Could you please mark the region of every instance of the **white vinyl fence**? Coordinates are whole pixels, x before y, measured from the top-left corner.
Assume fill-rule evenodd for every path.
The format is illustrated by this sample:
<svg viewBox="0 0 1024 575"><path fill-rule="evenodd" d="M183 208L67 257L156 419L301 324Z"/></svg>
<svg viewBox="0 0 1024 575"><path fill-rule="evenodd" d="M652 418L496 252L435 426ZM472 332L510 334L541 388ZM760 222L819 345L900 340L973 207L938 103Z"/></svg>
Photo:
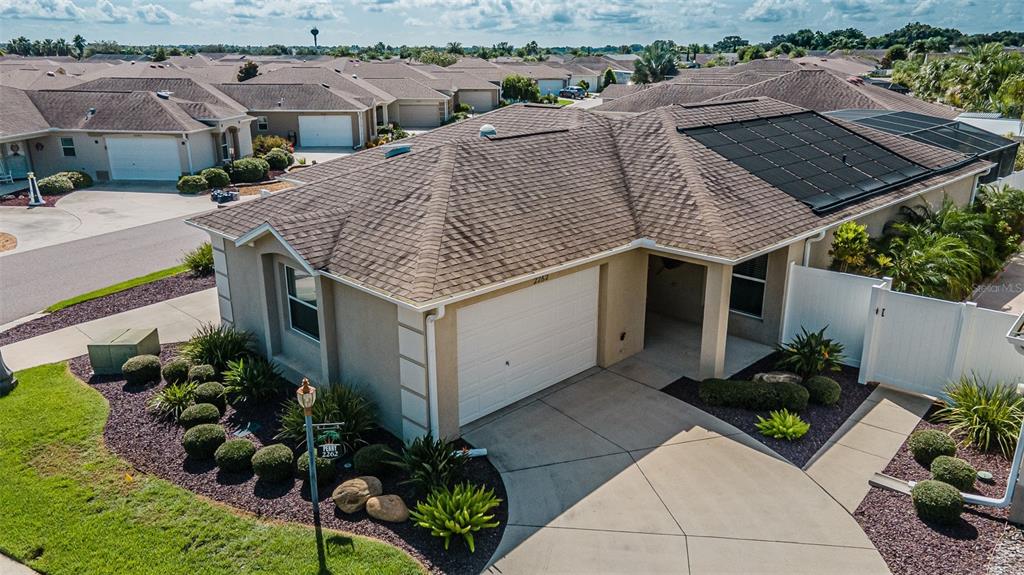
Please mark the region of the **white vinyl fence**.
<svg viewBox="0 0 1024 575"><path fill-rule="evenodd" d="M812 331L828 325L827 335L844 343L848 364L860 367L860 382L874 381L933 396L939 395L945 385L965 374L975 374L984 381L1012 383L1024 381L1024 355L1019 354L1005 338L1018 317L1007 313L979 308L973 303L951 302L891 291L887 281L793 265L791 272L782 337L788 342L803 326Z"/></svg>
<svg viewBox="0 0 1024 575"><path fill-rule="evenodd" d="M998 179L993 183L997 186L1007 185L1013 188L1024 189L1024 170L1020 171L1014 172L1008 176Z"/></svg>

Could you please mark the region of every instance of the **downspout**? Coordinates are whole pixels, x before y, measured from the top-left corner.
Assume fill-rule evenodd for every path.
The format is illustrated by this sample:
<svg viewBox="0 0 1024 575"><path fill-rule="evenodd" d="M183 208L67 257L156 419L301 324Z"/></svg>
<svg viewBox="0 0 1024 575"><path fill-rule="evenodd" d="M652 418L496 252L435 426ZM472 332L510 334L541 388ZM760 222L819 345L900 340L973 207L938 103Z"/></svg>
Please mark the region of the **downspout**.
<svg viewBox="0 0 1024 575"><path fill-rule="evenodd" d="M190 141L187 134L183 134L183 138L185 142L187 153L188 166L188 170L190 175L194 174L193 165L192 155L191 150Z"/></svg>
<svg viewBox="0 0 1024 575"><path fill-rule="evenodd" d="M823 229L816 235L805 240L802 264L805 267L809 266L810 252L812 244L824 239L827 230Z"/></svg>
<svg viewBox="0 0 1024 575"><path fill-rule="evenodd" d="M441 305L436 308L436 313L427 315L426 320L427 367L428 383L428 400L430 423L430 433L434 439L438 439L440 435L438 399L437 400L438 389L436 359L437 361L436 334L435 322L445 317L446 310L445 305Z"/></svg>

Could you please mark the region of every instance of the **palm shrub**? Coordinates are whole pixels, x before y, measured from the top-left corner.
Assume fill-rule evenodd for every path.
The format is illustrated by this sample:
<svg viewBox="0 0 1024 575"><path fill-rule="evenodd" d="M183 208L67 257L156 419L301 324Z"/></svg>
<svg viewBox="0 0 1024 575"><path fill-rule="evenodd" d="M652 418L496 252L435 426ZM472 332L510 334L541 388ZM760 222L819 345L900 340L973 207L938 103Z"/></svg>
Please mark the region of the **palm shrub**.
<svg viewBox="0 0 1024 575"><path fill-rule="evenodd" d="M227 368L227 363L251 355L254 341L251 335L247 332L223 325L215 325L211 323L202 325L182 347L181 353L196 365L208 364L214 367L215 371L220 372Z"/></svg>
<svg viewBox="0 0 1024 575"><path fill-rule="evenodd" d="M998 256L1003 260L1019 250L1021 235L1024 230L1024 190L1005 186L986 185L979 188L974 208L986 215L988 220L987 234L994 239ZM1024 152L1024 145L1020 148Z"/></svg>
<svg viewBox="0 0 1024 575"><path fill-rule="evenodd" d="M196 384L188 382L168 384L147 401L147 407L149 411L161 417L171 419L176 421L183 411L193 403L195 394Z"/></svg>
<svg viewBox="0 0 1024 575"><path fill-rule="evenodd" d="M804 436L810 428L810 424L805 422L800 416L787 410L771 411L767 419L757 415L758 422L755 424L757 428L763 435L777 439L783 439L791 441L798 439Z"/></svg>
<svg viewBox="0 0 1024 575"><path fill-rule="evenodd" d="M839 272L850 273L859 273L865 269L873 252L866 226L850 220L837 227L834 233L829 255L833 258L831 267Z"/></svg>
<svg viewBox="0 0 1024 575"><path fill-rule="evenodd" d="M227 370L223 374L223 381L225 393L232 403L260 402L269 400L279 395L283 385L283 377L275 364L261 356L252 356L229 361Z"/></svg>
<svg viewBox="0 0 1024 575"><path fill-rule="evenodd" d="M1007 459L1015 449L1024 413L1024 398L1016 394L1014 388L1000 383L993 386L987 385L973 374L962 376L959 381L946 387L944 392L948 399L947 406L935 413L935 421L951 424L949 430L951 435L960 439L960 445L977 447L986 451L997 447Z"/></svg>
<svg viewBox="0 0 1024 575"><path fill-rule="evenodd" d="M428 492L452 486L463 477L468 458L449 441L443 438L435 439L428 433L426 436L418 437L405 447L400 455L394 453L391 464L400 469L407 477L400 483L413 485L421 492Z"/></svg>
<svg viewBox="0 0 1024 575"><path fill-rule="evenodd" d="M354 451L367 443L362 437L376 426L376 414L374 404L353 385L343 384L333 384L319 390L317 400L313 407L312 419L314 423L340 423L340 428L334 431L333 442L339 445L339 451L343 454ZM280 430L275 438L300 444L305 441L305 427L303 410L295 400L289 399L284 405L279 418Z"/></svg>
<svg viewBox="0 0 1024 575"><path fill-rule="evenodd" d="M928 232L912 226L904 226L905 236L892 239L886 259L880 262L882 272L893 278L893 288L899 291L943 299L960 300L966 297L973 289L976 282L982 276L978 257L968 244L960 238Z"/></svg>
<svg viewBox="0 0 1024 575"><path fill-rule="evenodd" d="M410 515L417 526L430 530L432 536L443 538L445 550L449 549L451 537L461 536L471 551L475 553L474 533L487 529L498 527L499 523L490 512L501 504L501 500L494 495L493 489L486 489L482 486L474 486L468 483L462 483L451 489L444 487L433 490L427 497L425 502L418 502L415 509L410 511Z"/></svg>
<svg viewBox="0 0 1024 575"><path fill-rule="evenodd" d="M190 251L185 253L181 261L195 276L208 276L214 272L214 263L212 246L210 242L206 242Z"/></svg>
<svg viewBox="0 0 1024 575"><path fill-rule="evenodd" d="M989 224L990 218L986 214L958 207L947 196L938 210L933 210L926 204L914 207L906 206L901 207L897 218L886 225L885 234L888 240L922 234L937 236L950 236L962 240L977 256L979 276L989 274L997 270L1001 261L997 254L995 241L990 233Z"/></svg>
<svg viewBox="0 0 1024 575"><path fill-rule="evenodd" d="M778 368L793 372L805 379L815 376L827 371L840 371L844 348L842 344L824 336L827 326L816 332L808 332L806 328L801 327L801 333L796 335L790 342L779 347L782 357L777 364Z"/></svg>

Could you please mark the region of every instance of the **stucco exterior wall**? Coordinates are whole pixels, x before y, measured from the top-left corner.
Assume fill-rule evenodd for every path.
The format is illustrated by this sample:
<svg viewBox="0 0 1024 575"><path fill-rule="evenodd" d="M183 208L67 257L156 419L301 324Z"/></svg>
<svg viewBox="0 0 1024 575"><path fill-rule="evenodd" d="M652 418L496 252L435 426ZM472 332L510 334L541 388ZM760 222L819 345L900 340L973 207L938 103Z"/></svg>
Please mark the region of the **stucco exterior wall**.
<svg viewBox="0 0 1024 575"><path fill-rule="evenodd" d="M902 206L916 206L925 203L936 209L941 206L944 198L948 196L957 206L966 206L969 202L975 186L975 177L969 177L932 191L857 219L856 221L867 226L869 234L873 237L881 234L886 222L894 218ZM822 241L812 243L809 263L812 267L827 268L831 262L831 258L828 254L836 226L831 227L826 233Z"/></svg>
<svg viewBox="0 0 1024 575"><path fill-rule="evenodd" d="M81 170L90 174L95 180L102 181L109 178L110 167L106 144L107 134L87 132L57 132L53 134L28 140L27 147L36 176L41 178L60 171ZM212 127L210 132L197 132L188 134L192 149L192 164L194 172L213 165L212 161L208 162L206 158L214 158L212 149L204 147L206 142L211 141ZM143 133L139 137L152 138L169 138L175 140L178 153L177 161L180 173L187 174L189 170L188 149L182 144L182 135L147 134ZM59 138L73 138L77 155L70 157L63 156ZM42 150L37 149L37 143L42 145ZM109 134L122 137L127 134ZM248 145L251 153L251 140ZM100 178L104 173L109 176Z"/></svg>
<svg viewBox="0 0 1024 575"><path fill-rule="evenodd" d="M686 322L699 323L702 318L703 299L706 267L693 263L679 261L677 266L672 268L665 266L665 261L659 257L651 257L647 275L647 308L653 312Z"/></svg>
<svg viewBox="0 0 1024 575"><path fill-rule="evenodd" d="M264 131L259 130L257 121L251 122L251 138L260 135L275 135L291 139L295 145L300 145L298 117L302 115L343 115L351 117L352 137L353 145L359 145L366 140L360 137L359 126L359 115L354 112L331 112L311 111L307 112L249 112L253 117L265 116L268 121L268 129Z"/></svg>
<svg viewBox="0 0 1024 575"><path fill-rule="evenodd" d="M455 98L456 102L460 105L464 103L473 107L476 113L480 113L490 111L496 108L498 104L498 90L475 90L467 89L456 92Z"/></svg>
<svg viewBox="0 0 1024 575"><path fill-rule="evenodd" d="M802 261L802 242L798 242L769 253L761 319L735 312L729 312L728 334L773 346L778 343L781 334L784 308L785 288L788 277L789 263Z"/></svg>
<svg viewBox="0 0 1024 575"><path fill-rule="evenodd" d="M211 132L191 134L188 139L192 157L192 167L194 174L204 169L221 164L217 155L219 150L215 143L215 137L219 139L219 134L215 134ZM244 135L248 136L247 131Z"/></svg>

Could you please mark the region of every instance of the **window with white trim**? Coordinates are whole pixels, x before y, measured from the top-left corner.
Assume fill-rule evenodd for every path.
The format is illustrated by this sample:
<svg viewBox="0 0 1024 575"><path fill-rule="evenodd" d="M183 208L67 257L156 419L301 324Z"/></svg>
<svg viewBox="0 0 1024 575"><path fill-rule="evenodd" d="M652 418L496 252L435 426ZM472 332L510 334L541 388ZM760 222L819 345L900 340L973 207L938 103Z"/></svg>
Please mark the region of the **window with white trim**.
<svg viewBox="0 0 1024 575"><path fill-rule="evenodd" d="M319 331L315 279L310 275L285 265L286 279L286 289L287 295L290 327L294 330L313 339L319 340Z"/></svg>
<svg viewBox="0 0 1024 575"><path fill-rule="evenodd" d="M60 137L60 143L62 151L64 157L72 157L76 156L75 146L73 138L67 137Z"/></svg>
<svg viewBox="0 0 1024 575"><path fill-rule="evenodd" d="M231 160L230 148L229 141L228 132L222 132L220 140L221 156L222 160L227 161Z"/></svg>
<svg viewBox="0 0 1024 575"><path fill-rule="evenodd" d="M763 308L768 262L768 254L742 262L733 267L730 300L730 310L736 312L759 318L763 317Z"/></svg>
<svg viewBox="0 0 1024 575"><path fill-rule="evenodd" d="M264 116L259 116L256 123L257 125L257 131L269 131L269 125L268 118Z"/></svg>

